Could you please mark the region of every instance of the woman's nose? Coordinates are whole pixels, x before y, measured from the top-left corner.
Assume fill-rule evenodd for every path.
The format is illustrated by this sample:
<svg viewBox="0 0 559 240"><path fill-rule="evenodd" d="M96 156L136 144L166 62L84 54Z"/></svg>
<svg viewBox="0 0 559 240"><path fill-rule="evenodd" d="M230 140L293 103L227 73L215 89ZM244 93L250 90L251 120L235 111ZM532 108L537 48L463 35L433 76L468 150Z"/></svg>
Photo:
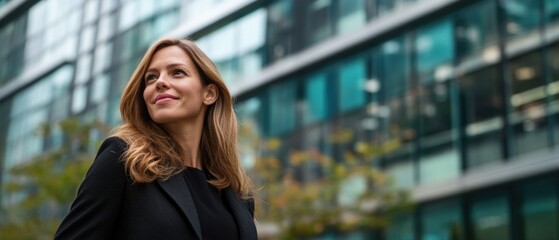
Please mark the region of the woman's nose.
<svg viewBox="0 0 559 240"><path fill-rule="evenodd" d="M169 87L166 77L162 75L162 76L159 77L156 81L156 88L157 90L166 89Z"/></svg>

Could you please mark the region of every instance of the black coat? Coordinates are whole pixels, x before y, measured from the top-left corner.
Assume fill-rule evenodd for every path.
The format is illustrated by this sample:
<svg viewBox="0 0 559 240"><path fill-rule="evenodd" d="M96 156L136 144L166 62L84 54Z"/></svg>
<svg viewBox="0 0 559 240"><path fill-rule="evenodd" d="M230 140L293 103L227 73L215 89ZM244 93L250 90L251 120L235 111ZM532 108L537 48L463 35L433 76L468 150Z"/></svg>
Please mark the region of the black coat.
<svg viewBox="0 0 559 240"><path fill-rule="evenodd" d="M56 232L55 239L169 239L203 239L196 209L184 178L179 174L173 176L166 181L160 180L145 184L133 182L126 176L123 162L120 160L127 145L121 138L112 137L105 140L101 146L93 163L80 187L76 198L72 204L70 211ZM237 223L240 239L257 239L257 233L253 219L254 201L242 201L230 187L222 190L224 197L231 208L232 214Z"/></svg>

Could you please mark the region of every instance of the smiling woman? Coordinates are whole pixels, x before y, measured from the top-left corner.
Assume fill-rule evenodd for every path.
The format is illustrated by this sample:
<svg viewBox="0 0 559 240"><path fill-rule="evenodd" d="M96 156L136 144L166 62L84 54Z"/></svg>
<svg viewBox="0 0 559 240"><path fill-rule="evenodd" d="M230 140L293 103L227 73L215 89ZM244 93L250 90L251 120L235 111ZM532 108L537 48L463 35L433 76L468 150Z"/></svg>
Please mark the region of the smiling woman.
<svg viewBox="0 0 559 240"><path fill-rule="evenodd" d="M54 239L257 239L256 229L253 221L254 205L251 182L241 167L236 147L237 123L233 109L231 96L212 61L191 41L173 39L161 39L151 46L131 77L123 93L120 107L123 123L101 146L96 158L79 189L69 213L58 229Z"/></svg>
<svg viewBox="0 0 559 240"><path fill-rule="evenodd" d="M206 107L214 103L218 97L216 85L211 83L203 82L188 55L179 46L169 46L156 52L144 77L146 86L143 93L144 100L146 103L149 114L154 122L167 126L167 129L187 130L186 133L201 132ZM168 126L169 124L176 125L178 122L179 126Z"/></svg>

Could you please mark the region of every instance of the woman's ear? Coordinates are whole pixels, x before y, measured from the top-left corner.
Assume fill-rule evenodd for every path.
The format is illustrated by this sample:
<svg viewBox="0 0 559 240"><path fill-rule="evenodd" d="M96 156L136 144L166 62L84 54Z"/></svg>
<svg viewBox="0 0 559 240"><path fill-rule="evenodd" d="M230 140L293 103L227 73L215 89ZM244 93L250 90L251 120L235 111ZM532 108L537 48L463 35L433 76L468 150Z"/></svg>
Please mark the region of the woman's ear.
<svg viewBox="0 0 559 240"><path fill-rule="evenodd" d="M212 105L217 100L219 96L219 92L216 85L214 84L210 84L206 86L205 85L204 92L204 101L203 101L205 105Z"/></svg>

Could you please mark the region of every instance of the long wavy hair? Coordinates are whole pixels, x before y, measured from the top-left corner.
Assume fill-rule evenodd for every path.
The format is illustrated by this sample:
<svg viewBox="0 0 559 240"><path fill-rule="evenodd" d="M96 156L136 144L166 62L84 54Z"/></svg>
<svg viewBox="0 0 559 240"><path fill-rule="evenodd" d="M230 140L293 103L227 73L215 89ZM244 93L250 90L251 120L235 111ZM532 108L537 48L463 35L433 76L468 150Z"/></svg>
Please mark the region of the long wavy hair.
<svg viewBox="0 0 559 240"><path fill-rule="evenodd" d="M165 38L157 41L150 47L133 73L122 95L120 108L123 124L114 131L113 135L121 138L129 144L123 159L127 173L134 182L147 183L159 179L165 180L185 169L185 166L182 159L183 151L166 130L152 120L148 112L146 104L143 98L143 92L146 86L143 77L154 55L158 50L171 46L177 46L184 50L194 64L200 76L203 85L214 84L218 90L218 98L216 102L208 107L205 113L200 148L202 166L213 178L208 182L219 189L230 187L241 197L250 197L252 190L252 183L241 166L237 149L237 120L233 108L233 100L214 63L191 40L184 40Z"/></svg>

